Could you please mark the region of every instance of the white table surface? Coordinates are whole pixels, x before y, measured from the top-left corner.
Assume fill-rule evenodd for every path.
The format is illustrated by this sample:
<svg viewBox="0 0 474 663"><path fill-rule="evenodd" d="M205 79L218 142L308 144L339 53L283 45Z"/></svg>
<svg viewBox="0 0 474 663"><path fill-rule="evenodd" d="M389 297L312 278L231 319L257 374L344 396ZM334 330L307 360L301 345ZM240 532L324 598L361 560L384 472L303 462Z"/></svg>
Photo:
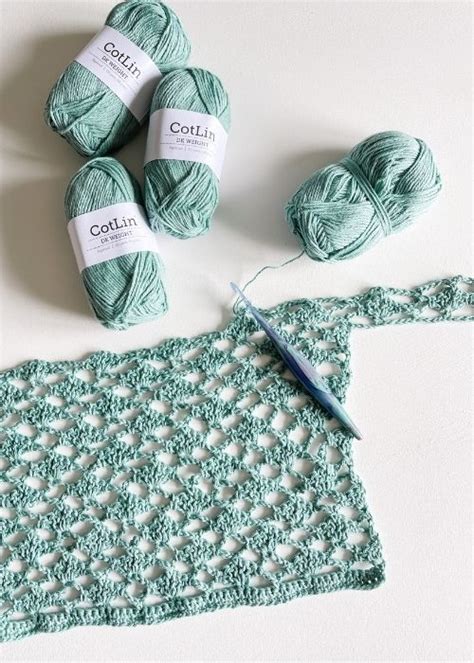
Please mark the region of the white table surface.
<svg viewBox="0 0 474 663"><path fill-rule="evenodd" d="M152 345L171 335L192 335L221 325L230 317L229 279L244 283L261 265L279 263L299 250L284 221L283 204L310 172L338 158L358 141L380 130L399 129L423 138L434 150L444 181L444 190L432 209L411 229L390 238L357 259L331 265L302 260L278 272L265 272L249 292L256 303L266 307L286 298L354 294L372 285L412 286L434 278L472 271L470 54L472 5L467 2L173 2L193 43L192 63L218 72L231 94L233 121L221 190L221 203L210 234L185 242L164 237L159 241L168 274L170 313L160 321L117 333L104 330L90 316L64 226L63 196L68 180L84 160L42 123L42 110L47 92L64 66L100 26L113 3L107 0L1 0L2 184L1 258L2 369L28 359L78 358L97 348L118 351ZM133 628L85 627L0 646L2 661L321 660L381 661L466 660L470 657L471 579L471 417L470 328L464 323L358 331L353 340L353 378L347 407L364 432L364 441L355 445L356 468L364 482L387 562L387 582L373 592L349 591L307 598L271 608L242 608L173 621L158 626ZM145 131L118 155L140 177Z"/></svg>

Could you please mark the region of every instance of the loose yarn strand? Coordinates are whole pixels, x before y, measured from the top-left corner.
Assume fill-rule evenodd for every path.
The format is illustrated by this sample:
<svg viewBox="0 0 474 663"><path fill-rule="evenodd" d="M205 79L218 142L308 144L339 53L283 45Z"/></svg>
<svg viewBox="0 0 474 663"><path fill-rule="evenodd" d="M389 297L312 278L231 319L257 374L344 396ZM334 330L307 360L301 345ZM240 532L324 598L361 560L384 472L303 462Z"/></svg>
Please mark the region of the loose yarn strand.
<svg viewBox="0 0 474 663"><path fill-rule="evenodd" d="M286 266L300 259L306 252L302 251L295 256L294 256L280 264L276 265L267 265L259 269L255 275L241 288L241 292L245 293L247 289L251 284L255 282L258 277L266 270L277 270ZM237 297L237 298L232 307L234 314L236 313L241 302L241 297Z"/></svg>

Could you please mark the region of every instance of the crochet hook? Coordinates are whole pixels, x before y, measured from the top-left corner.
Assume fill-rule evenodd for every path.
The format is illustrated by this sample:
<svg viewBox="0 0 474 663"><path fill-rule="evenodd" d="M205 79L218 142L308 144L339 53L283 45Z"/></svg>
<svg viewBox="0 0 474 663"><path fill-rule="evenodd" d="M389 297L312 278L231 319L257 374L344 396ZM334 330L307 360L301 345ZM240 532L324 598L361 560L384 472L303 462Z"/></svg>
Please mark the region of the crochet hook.
<svg viewBox="0 0 474 663"><path fill-rule="evenodd" d="M244 303L246 307L273 343L288 368L309 393L330 415L334 417L360 441L361 434L338 399L333 394L324 378L319 375L313 365L297 350L287 342L283 338L270 324L267 320L249 300L238 287L235 283L231 282L231 287Z"/></svg>

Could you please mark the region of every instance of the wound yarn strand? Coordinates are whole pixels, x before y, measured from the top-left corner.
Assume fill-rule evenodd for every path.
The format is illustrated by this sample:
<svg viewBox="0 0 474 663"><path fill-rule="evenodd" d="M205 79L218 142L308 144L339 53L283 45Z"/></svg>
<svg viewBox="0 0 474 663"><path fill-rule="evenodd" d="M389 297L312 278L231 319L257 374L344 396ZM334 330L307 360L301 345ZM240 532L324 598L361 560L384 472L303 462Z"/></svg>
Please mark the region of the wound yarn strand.
<svg viewBox="0 0 474 663"><path fill-rule="evenodd" d="M155 159L145 164L145 202L152 229L167 233L181 239L191 238L207 232L219 200L219 181L216 175L207 164L173 159ZM207 70L196 68L188 68L170 73L162 79L157 88L152 101L151 113L160 109L181 109L211 115L218 119L227 132L230 126L230 108L228 95L219 78Z"/></svg>
<svg viewBox="0 0 474 663"><path fill-rule="evenodd" d="M399 231L414 222L418 215L425 211L437 196L441 188L441 178L430 149L423 141L400 132L388 131L371 136L354 147L352 151L338 163L321 168L302 184L287 204L286 217L290 228L300 241L305 252L314 260L331 262L352 258L361 254L384 237Z"/></svg>
<svg viewBox="0 0 474 663"><path fill-rule="evenodd" d="M354 160L349 157L346 157L340 161L346 169L350 172L368 199L372 204L384 235L387 236L391 233L391 223L389 215L378 195L365 175L363 171Z"/></svg>
<svg viewBox="0 0 474 663"><path fill-rule="evenodd" d="M167 299L163 279L163 266L159 255L152 251L138 251L86 267L82 272L82 278L89 301L98 320L107 328L121 330L140 323L159 318L167 311ZM88 162L78 171L69 184L65 198L65 212L68 220L93 211L115 204L132 202L142 205L142 198L139 184L130 172L116 160L110 157L98 157Z"/></svg>
<svg viewBox="0 0 474 663"><path fill-rule="evenodd" d="M67 66L49 94L44 113L45 120L51 129L67 140L78 153L87 157L106 155L126 144L139 130L140 122L114 92L94 74L76 60ZM145 53L155 64L163 75L175 69L185 66L190 55L190 43L176 14L164 4L155 0L128 0L115 6L108 15L105 25L117 31Z"/></svg>

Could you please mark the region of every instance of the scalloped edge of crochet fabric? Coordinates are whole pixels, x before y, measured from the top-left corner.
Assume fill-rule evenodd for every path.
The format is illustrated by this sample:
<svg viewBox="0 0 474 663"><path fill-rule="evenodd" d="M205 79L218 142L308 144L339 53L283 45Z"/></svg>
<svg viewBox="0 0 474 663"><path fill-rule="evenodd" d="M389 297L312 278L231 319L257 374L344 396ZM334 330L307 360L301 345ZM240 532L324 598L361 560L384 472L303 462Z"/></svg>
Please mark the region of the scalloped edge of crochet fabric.
<svg viewBox="0 0 474 663"><path fill-rule="evenodd" d="M282 604L298 598L342 590L366 590L375 589L385 581L384 563L381 563L366 571L353 571L343 574L336 572L318 575L309 575L275 588L248 588L244 590L237 587L217 590L211 595L176 598L158 605L137 609L132 607L122 608L84 608L58 614L42 614L35 617L16 622L10 622L4 630L3 637L4 641L15 640L34 634L60 632L76 626L132 626L155 625L175 618L212 612L220 609L229 608L267 606Z"/></svg>

